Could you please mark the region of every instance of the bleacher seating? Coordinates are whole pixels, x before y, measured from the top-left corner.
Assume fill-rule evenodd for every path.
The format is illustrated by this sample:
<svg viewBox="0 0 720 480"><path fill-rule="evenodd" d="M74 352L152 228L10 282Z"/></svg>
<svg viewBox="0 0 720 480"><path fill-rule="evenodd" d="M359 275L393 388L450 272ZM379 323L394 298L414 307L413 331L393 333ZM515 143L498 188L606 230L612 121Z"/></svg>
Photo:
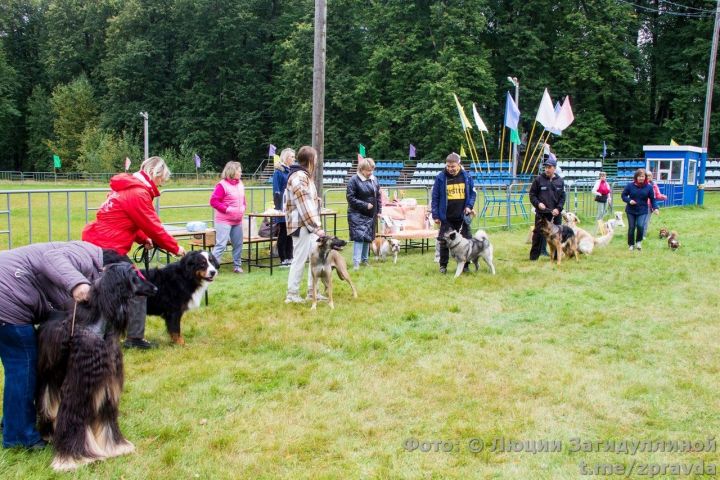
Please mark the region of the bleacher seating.
<svg viewBox="0 0 720 480"><path fill-rule="evenodd" d="M350 168L352 167L352 162L346 161L325 161L323 165L323 183L327 185L344 185Z"/></svg>
<svg viewBox="0 0 720 480"><path fill-rule="evenodd" d="M627 160L623 161L618 161L617 166L617 178L624 180L631 180L635 172L639 168L646 168L646 162L643 160Z"/></svg>
<svg viewBox="0 0 720 480"><path fill-rule="evenodd" d="M434 180L438 173L444 169L446 163L436 162L418 162L410 182L411 185L433 185Z"/></svg>
<svg viewBox="0 0 720 480"><path fill-rule="evenodd" d="M374 174L381 186L392 186L397 185L403 165L403 162L396 162L378 161L375 165L375 169Z"/></svg>

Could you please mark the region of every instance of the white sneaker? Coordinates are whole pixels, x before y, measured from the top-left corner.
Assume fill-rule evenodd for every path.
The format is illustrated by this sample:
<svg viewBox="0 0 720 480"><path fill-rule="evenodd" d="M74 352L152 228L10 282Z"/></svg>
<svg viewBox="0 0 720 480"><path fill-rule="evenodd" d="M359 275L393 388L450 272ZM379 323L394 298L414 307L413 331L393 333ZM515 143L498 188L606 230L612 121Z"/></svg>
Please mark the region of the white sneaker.
<svg viewBox="0 0 720 480"><path fill-rule="evenodd" d="M634 250L634 246L632 245L630 246L629 247L629 251L633 251Z"/></svg>
<svg viewBox="0 0 720 480"><path fill-rule="evenodd" d="M286 304L295 303L304 303L305 300L303 298L296 294L288 294L286 297L285 302Z"/></svg>
<svg viewBox="0 0 720 480"><path fill-rule="evenodd" d="M636 243L635 248L638 250L642 250L642 246L641 242L637 242L639 243Z"/></svg>

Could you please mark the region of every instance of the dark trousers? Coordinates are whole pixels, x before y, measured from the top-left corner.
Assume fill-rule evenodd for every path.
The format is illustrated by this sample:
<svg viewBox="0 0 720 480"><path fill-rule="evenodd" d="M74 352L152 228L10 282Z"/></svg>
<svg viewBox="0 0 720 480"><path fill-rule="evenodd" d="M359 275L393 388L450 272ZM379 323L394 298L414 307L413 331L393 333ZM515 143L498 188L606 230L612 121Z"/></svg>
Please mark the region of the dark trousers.
<svg viewBox="0 0 720 480"><path fill-rule="evenodd" d="M462 218L457 220L453 220L449 219L446 221L441 222L440 228L438 234L437 240L440 247L439 250L440 256L439 263L440 267L448 268L447 267L449 260L449 251L444 237L444 233L450 230L454 230L459 231L464 238L470 239L471 237L468 223L467 225Z"/></svg>
<svg viewBox="0 0 720 480"><path fill-rule="evenodd" d="M36 428L36 409L34 399L36 384L38 350L35 330L32 325L12 325L0 321L0 356L4 369L3 422L3 447L23 446L28 447L38 442L41 438Z"/></svg>
<svg viewBox="0 0 720 480"><path fill-rule="evenodd" d="M551 220L554 224L559 225L561 224L561 217L560 215L553 217L551 213L536 213L531 248L529 256L530 260L537 260L543 251L546 251L546 242L542 232L542 226L545 222L546 219Z"/></svg>
<svg viewBox="0 0 720 480"><path fill-rule="evenodd" d="M284 221L278 224L279 228L278 233L277 245L278 255L281 261L288 260L292 260L293 256L293 244L292 237L287 235L287 225Z"/></svg>
<svg viewBox="0 0 720 480"><path fill-rule="evenodd" d="M147 305L147 297L141 296L134 296L128 303L128 317L127 338L132 338L143 339L144 337L146 319Z"/></svg>
<svg viewBox="0 0 720 480"><path fill-rule="evenodd" d="M635 245L638 242L642 241L644 236L644 229L646 218L648 214L646 213L638 215L627 212L626 213L628 220L628 245L631 246Z"/></svg>

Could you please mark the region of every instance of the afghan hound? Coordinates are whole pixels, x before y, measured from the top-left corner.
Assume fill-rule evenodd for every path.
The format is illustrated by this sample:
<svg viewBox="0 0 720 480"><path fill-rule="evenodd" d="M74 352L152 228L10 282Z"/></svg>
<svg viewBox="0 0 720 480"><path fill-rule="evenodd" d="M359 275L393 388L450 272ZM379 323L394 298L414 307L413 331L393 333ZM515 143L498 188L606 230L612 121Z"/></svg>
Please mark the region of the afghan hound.
<svg viewBox="0 0 720 480"><path fill-rule="evenodd" d="M88 301L77 303L74 311L63 318L50 319L40 327L38 341L38 377L36 405L39 411L39 431L45 438L52 439L56 454L51 466L57 471L66 471L96 460L127 454L134 450L134 446L123 437L118 424L119 402L124 380L122 354L118 340L128 327L128 302L135 296L148 296L156 294L157 288L146 280L131 263L115 263L106 266L102 275L91 287Z"/></svg>

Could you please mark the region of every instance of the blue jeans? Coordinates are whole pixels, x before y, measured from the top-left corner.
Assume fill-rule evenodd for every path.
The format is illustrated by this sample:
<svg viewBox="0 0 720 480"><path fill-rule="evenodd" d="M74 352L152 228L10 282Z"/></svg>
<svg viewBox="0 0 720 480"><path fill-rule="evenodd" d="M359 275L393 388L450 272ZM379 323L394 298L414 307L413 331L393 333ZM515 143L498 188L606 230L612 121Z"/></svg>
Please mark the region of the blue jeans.
<svg viewBox="0 0 720 480"><path fill-rule="evenodd" d="M354 241L353 250L353 262L354 266L359 266L361 262L368 262L370 242L366 242Z"/></svg>
<svg viewBox="0 0 720 480"><path fill-rule="evenodd" d="M242 224L232 225L217 223L215 224L216 236L216 244L213 250L213 255L219 264L221 262L221 258L226 248L228 241L230 241L233 247L232 254L234 267L241 268L243 239Z"/></svg>
<svg viewBox="0 0 720 480"><path fill-rule="evenodd" d="M0 321L0 356L4 369L3 424L3 447L24 446L28 447L38 442L41 438L36 428L36 410L34 399L36 384L37 354L37 342L35 330L32 325L12 325Z"/></svg>
<svg viewBox="0 0 720 480"><path fill-rule="evenodd" d="M644 232L644 227L647 213L642 214L638 215L626 212L628 219L628 246L634 246L637 242L641 242L643 240Z"/></svg>

